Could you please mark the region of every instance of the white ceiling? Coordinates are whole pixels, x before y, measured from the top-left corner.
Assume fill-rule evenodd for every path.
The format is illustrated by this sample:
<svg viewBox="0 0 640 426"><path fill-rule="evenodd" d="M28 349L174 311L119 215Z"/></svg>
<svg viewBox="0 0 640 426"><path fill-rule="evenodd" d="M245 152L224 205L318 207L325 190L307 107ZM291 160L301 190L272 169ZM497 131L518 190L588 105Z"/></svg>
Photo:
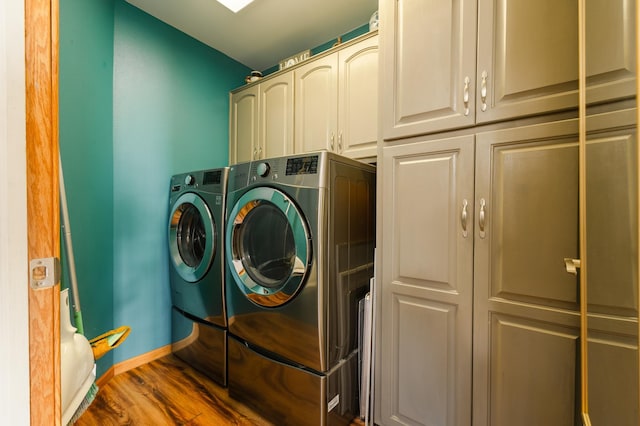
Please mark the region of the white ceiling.
<svg viewBox="0 0 640 426"><path fill-rule="evenodd" d="M131 4L245 65L256 70L264 70L278 64L281 60L305 50L316 47L369 22L369 19L378 6L378 0L256 0L235 14L214 0L126 0Z"/></svg>

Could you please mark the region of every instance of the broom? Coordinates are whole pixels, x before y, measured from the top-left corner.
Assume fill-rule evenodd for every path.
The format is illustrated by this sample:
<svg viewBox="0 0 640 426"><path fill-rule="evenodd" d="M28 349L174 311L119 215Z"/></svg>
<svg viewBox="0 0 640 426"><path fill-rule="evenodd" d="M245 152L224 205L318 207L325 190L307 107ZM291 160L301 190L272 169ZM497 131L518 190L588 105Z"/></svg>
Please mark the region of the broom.
<svg viewBox="0 0 640 426"><path fill-rule="evenodd" d="M70 281L72 289L72 295L75 325L79 334L84 335L84 331L78 291L77 281L69 221L68 210L61 160L59 155L59 181L60 203L62 226L64 230L64 246L66 255ZM70 420L69 424L73 424L86 410L94 400L98 391L98 387L94 381L89 388L85 396L76 409Z"/></svg>
<svg viewBox="0 0 640 426"><path fill-rule="evenodd" d="M61 158L59 155L59 172L60 200L62 220L62 225L64 229L64 245L67 256L67 260L69 272L69 276L72 289L72 302L74 313L74 320L77 330L80 334L84 335L84 329L78 289L70 226L67 202L63 174ZM109 331L99 336L89 340L95 361L97 360L109 351L123 343L130 333L130 326L122 326L114 330ZM84 399L79 405L71 419L70 424L73 424L84 412L94 400L98 390L98 386L94 382L88 391Z"/></svg>

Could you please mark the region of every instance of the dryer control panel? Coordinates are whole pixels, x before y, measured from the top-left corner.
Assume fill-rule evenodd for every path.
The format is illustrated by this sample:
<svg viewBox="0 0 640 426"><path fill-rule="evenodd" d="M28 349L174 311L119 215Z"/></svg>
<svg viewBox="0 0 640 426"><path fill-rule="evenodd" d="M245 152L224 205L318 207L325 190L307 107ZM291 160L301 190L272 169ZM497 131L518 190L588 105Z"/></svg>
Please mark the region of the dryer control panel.
<svg viewBox="0 0 640 426"><path fill-rule="evenodd" d="M314 174L318 174L318 156L316 155L314 156L288 158L286 166L286 175Z"/></svg>

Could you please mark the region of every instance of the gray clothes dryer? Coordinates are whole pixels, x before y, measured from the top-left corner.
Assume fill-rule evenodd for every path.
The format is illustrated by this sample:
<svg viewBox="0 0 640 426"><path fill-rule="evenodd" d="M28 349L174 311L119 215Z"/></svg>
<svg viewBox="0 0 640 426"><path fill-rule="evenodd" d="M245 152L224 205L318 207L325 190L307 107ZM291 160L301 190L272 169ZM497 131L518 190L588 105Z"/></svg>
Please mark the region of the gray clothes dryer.
<svg viewBox="0 0 640 426"><path fill-rule="evenodd" d="M341 423L357 415L358 304L368 290L373 271L375 235L375 167L327 152L308 154L262 160L232 166L229 177L227 225L225 243L227 270L227 302L230 334L228 358L230 394L254 407L277 424L326 424Z"/></svg>
<svg viewBox="0 0 640 426"><path fill-rule="evenodd" d="M228 168L193 171L171 177L167 234L169 253L169 270L172 304L172 350L174 354L221 384L227 385L227 329L224 281L224 241L225 207Z"/></svg>

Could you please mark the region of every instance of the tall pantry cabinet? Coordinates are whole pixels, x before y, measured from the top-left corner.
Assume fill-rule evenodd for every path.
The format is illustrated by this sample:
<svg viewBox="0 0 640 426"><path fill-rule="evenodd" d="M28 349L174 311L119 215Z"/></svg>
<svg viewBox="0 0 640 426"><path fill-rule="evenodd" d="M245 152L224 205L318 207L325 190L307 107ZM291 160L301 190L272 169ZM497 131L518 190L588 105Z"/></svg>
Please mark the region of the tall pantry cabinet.
<svg viewBox="0 0 640 426"><path fill-rule="evenodd" d="M566 272L564 258L579 259L578 210L578 13L576 1L454 0L444 1L380 0L381 107L382 137L378 145L379 206L378 211L378 334L375 420L378 425L503 425L526 424L571 425L580 423L580 315L578 278ZM588 0L587 5L587 101L590 106L587 122L588 311L589 397L592 424L638 425L638 410L638 235L637 140L635 113L635 2L628 0Z"/></svg>

